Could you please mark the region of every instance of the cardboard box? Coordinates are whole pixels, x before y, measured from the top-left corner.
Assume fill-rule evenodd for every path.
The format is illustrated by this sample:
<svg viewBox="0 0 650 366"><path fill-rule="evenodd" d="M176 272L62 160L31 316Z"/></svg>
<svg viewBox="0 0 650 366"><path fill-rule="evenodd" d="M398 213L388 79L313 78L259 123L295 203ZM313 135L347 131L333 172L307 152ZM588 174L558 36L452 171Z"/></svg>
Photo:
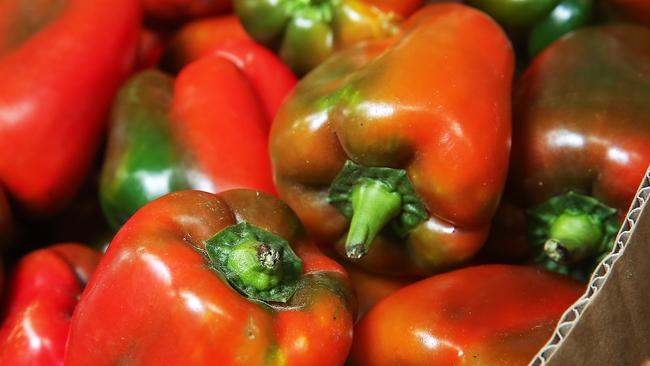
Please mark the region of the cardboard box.
<svg viewBox="0 0 650 366"><path fill-rule="evenodd" d="M650 168L646 173L618 235L612 253L603 260L593 274L586 292L562 317L552 337L530 364L535 366L602 365L614 366L619 365L650 365L650 208L646 209L646 203L650 198Z"/></svg>

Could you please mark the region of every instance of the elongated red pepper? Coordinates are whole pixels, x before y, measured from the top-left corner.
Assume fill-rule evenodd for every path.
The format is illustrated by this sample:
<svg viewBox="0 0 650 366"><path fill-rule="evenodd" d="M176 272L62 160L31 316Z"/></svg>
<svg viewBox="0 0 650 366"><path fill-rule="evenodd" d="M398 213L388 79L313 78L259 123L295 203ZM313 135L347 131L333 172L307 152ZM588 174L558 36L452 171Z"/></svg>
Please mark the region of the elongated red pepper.
<svg viewBox="0 0 650 366"><path fill-rule="evenodd" d="M550 268L586 279L603 256L611 250L621 219L627 211L640 182L650 162L650 41L650 30L646 27L629 24L618 24L581 29L554 43L534 60L517 84L514 98L513 153L511 181L516 204L528 210L528 232L538 261Z"/></svg>
<svg viewBox="0 0 650 366"><path fill-rule="evenodd" d="M295 76L276 56L264 48L249 41L223 45L215 50L213 54L188 65L175 79L158 71L151 70L140 73L124 86L115 105L106 159L103 169L100 191L103 209L114 228L118 228L138 209L151 200L172 191L191 188L214 192L235 188L252 188L267 192L274 193L268 149L268 132L271 121L281 103L296 82Z"/></svg>
<svg viewBox="0 0 650 366"><path fill-rule="evenodd" d="M10 281L5 303L5 316L0 329L0 364L19 366L23 365L38 366L63 365L63 358L73 310L83 289L100 258L100 253L81 244L65 243L34 251L20 260L13 271Z"/></svg>
<svg viewBox="0 0 650 366"><path fill-rule="evenodd" d="M568 278L538 268L502 265L487 265L453 271L426 279L401 289L375 305L357 325L351 357L351 365L433 365L437 366L458 365L526 365L546 342L562 314L577 299L584 289L582 285Z"/></svg>
<svg viewBox="0 0 650 366"><path fill-rule="evenodd" d="M309 242L305 241L300 221L285 204L269 195L249 190L232 190L217 195L196 191L184 191L172 193L150 203L135 214L116 235L84 292L74 314L65 365L152 365L156 364L187 365L339 365L346 359L352 339L354 301L347 276L341 266L323 255Z"/></svg>
<svg viewBox="0 0 650 366"><path fill-rule="evenodd" d="M133 66L140 19L138 2L133 0L81 0L47 1L0 1L0 73L2 80L0 87L0 181L9 196L25 210L35 215L45 215L62 208L76 192L87 172L99 144L109 106L114 94Z"/></svg>
<svg viewBox="0 0 650 366"><path fill-rule="evenodd" d="M369 42L336 54L302 80L280 110L272 126L270 148L275 180L280 195L295 210L310 232L322 243L336 243L337 251L372 271L406 274L425 274L441 271L469 260L483 245L506 178L510 144L510 91L513 68L513 54L509 41L495 22L478 10L458 4L437 4L423 8L405 23L402 34L389 40Z"/></svg>

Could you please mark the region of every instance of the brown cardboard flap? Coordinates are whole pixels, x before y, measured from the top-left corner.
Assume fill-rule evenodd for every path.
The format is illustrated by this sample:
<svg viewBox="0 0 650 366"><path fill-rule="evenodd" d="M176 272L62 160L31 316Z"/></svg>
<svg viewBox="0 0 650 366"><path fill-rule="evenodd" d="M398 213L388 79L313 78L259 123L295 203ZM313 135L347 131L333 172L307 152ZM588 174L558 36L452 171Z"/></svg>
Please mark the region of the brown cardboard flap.
<svg viewBox="0 0 650 366"><path fill-rule="evenodd" d="M593 275L586 294L567 311L561 320L552 338L531 363L536 366L597 365L642 365L650 359L650 209L645 209L646 201L650 199L650 169L646 175L616 240L616 245L611 254L603 260Z"/></svg>

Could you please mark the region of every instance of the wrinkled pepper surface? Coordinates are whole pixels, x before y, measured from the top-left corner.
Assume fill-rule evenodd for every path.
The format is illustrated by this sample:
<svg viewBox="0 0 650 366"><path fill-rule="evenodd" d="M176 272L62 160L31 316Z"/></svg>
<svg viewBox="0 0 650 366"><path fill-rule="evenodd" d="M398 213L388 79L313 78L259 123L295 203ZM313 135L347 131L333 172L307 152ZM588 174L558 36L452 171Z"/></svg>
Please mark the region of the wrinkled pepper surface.
<svg viewBox="0 0 650 366"><path fill-rule="evenodd" d="M269 195L251 190L231 190L218 195L197 191L174 192L150 203L135 214L116 235L84 292L74 314L65 365L111 365L127 363L131 365L170 364L179 365L335 365L343 363L351 346L354 300L347 275L339 264L321 254L315 246L304 239L299 219L285 204Z"/></svg>
<svg viewBox="0 0 650 366"><path fill-rule="evenodd" d="M298 74L304 74L321 63L334 52L363 40L385 38L396 33L402 18L408 16L422 4L423 0L282 0L233 0L235 10L245 28L255 40L277 51L285 62Z"/></svg>
<svg viewBox="0 0 650 366"><path fill-rule="evenodd" d="M161 21L174 22L178 22L193 18L209 16L224 12L232 8L232 0L141 0L131 0L135 2L141 2L145 16Z"/></svg>
<svg viewBox="0 0 650 366"><path fill-rule="evenodd" d="M181 28L170 38L167 46L164 51L161 62L163 69L175 73L179 71L189 63L209 54L216 48L225 43L252 40L246 32L236 16L232 15L228 15L196 20L186 24Z"/></svg>
<svg viewBox="0 0 650 366"><path fill-rule="evenodd" d="M0 331L0 364L17 366L26 365L63 365L63 361L66 342L70 328L70 320L80 294L97 264L101 255L99 252L83 245L74 243L64 243L33 251L22 258L16 265L9 280L4 307L4 317Z"/></svg>
<svg viewBox="0 0 650 366"><path fill-rule="evenodd" d="M515 37L522 37L526 39L528 55L532 57L566 33L585 26L593 20L596 12L597 0L468 0L470 4L484 11L506 27Z"/></svg>
<svg viewBox="0 0 650 366"><path fill-rule="evenodd" d="M505 181L510 147L510 86L513 69L513 54L508 40L495 22L477 10L457 4L438 4L424 8L405 23L403 33L392 39L362 44L336 54L302 80L280 110L272 126L270 148L276 186L280 195L296 212L312 235L322 243L336 243L337 250L369 270L394 274L424 274L438 272L466 261L479 250L485 239Z"/></svg>
<svg viewBox="0 0 650 366"><path fill-rule="evenodd" d="M356 326L350 365L430 365L434 366L469 365L527 365L550 337L561 315L580 296L584 289L582 285L566 277L533 267L501 265L486 265L458 270L434 276L401 289L375 305Z"/></svg>
<svg viewBox="0 0 650 366"><path fill-rule="evenodd" d="M48 1L26 0L22 1L0 1L0 74L3 78L0 89L0 184L21 208L33 215L49 215L65 206L81 184L94 158L105 124L106 114L116 91L133 66L140 19L138 2L131 0L74 0Z"/></svg>
<svg viewBox="0 0 650 366"><path fill-rule="evenodd" d="M537 255L536 260L553 269L582 278L587 277L604 254L610 251L621 220L627 211L640 182L650 162L650 40L650 29L641 26L620 24L588 28L577 31L553 44L535 59L519 81L515 90L513 124L513 154L511 183L519 205L528 209L528 232Z"/></svg>
<svg viewBox="0 0 650 366"><path fill-rule="evenodd" d="M103 168L100 190L101 203L107 217L114 228L118 228L138 209L148 202L171 191L191 188L214 192L235 188L252 188L271 193L275 192L268 153L268 132L271 121L282 101L296 83L295 76L276 56L266 49L251 42L227 44L216 49L214 53L187 66L176 79L157 70L144 71L131 79L122 89L115 104L106 158Z"/></svg>

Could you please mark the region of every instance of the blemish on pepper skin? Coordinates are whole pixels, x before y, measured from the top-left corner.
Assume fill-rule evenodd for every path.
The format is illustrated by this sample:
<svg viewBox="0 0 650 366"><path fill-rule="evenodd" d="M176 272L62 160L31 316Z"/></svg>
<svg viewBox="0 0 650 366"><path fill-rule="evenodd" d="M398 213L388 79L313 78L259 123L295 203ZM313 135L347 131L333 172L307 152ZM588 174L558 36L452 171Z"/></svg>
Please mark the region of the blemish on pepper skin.
<svg viewBox="0 0 650 366"><path fill-rule="evenodd" d="M254 319L251 317L249 317L245 329L245 333L248 339L251 340L257 339L256 338L258 332L258 328L254 323Z"/></svg>

